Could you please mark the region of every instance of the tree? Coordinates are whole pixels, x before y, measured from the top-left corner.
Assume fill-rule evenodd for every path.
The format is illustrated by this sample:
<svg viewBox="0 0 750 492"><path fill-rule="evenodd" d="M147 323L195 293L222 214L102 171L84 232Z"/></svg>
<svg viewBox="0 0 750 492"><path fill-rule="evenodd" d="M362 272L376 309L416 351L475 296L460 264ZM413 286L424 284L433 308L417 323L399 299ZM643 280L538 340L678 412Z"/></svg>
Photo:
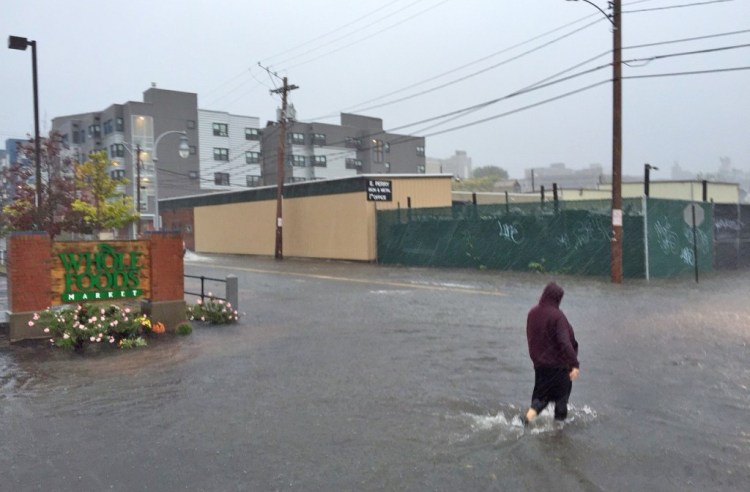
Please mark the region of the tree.
<svg viewBox="0 0 750 492"><path fill-rule="evenodd" d="M77 165L75 171L76 188L80 190L79 195L73 202L71 207L74 212L81 214L84 223L88 228L97 233L103 230L121 228L139 219L139 215L134 210L132 199L118 192L117 187L128 182L124 179L114 179L107 173L108 159L106 151L101 151L90 154L86 162Z"/></svg>
<svg viewBox="0 0 750 492"><path fill-rule="evenodd" d="M508 179L508 172L500 167L494 166L485 166L483 167L479 167L474 170L473 175L474 178L480 178L491 177L496 178L496 181Z"/></svg>
<svg viewBox="0 0 750 492"><path fill-rule="evenodd" d="M496 182L508 179L508 173L504 169L494 166L486 166L475 169L473 173L474 178L453 182L453 189L457 191L490 192L494 191Z"/></svg>
<svg viewBox="0 0 750 492"><path fill-rule="evenodd" d="M53 132L46 138L41 138L40 147L40 165L46 177L39 185L41 190L42 204L38 208L36 202L36 183L29 183L35 171L27 165L15 163L5 171L6 177L14 186L14 200L2 208L5 225L9 230L29 230L46 231L53 238L64 230L74 229L79 217L69 209L74 197L75 188L72 172L73 161L62 157L60 152L62 140L58 133ZM19 154L28 157L29 162L35 162L35 148L33 138L19 146Z"/></svg>

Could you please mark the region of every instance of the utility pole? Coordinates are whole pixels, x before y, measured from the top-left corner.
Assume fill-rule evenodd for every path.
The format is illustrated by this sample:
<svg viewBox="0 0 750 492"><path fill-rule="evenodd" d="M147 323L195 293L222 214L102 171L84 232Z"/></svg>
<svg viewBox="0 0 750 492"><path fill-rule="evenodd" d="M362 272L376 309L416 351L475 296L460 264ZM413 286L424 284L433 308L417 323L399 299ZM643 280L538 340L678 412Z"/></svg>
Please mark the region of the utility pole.
<svg viewBox="0 0 750 492"><path fill-rule="evenodd" d="M141 234L141 222L140 218L141 206L141 162L141 151L140 144L137 144L136 149L136 209L138 213L138 216L136 224L136 238L134 239L139 239Z"/></svg>
<svg viewBox="0 0 750 492"><path fill-rule="evenodd" d="M287 77L283 77L283 87L269 91L272 93L282 93L282 107L279 122L279 143L277 155L277 200L276 223L275 258L278 260L283 260L283 233L282 206L284 177L285 146L286 132L287 95L289 91L299 88L295 85L288 85Z"/></svg>
<svg viewBox="0 0 750 492"><path fill-rule="evenodd" d="M621 174L622 156L622 83L621 70L622 66L621 53L621 34L622 30L621 15L621 0L614 0L611 4L613 11L612 19L613 23L613 153L612 176L612 216L613 236L611 244L611 283L622 283L622 247L623 243L622 212L622 178Z"/></svg>

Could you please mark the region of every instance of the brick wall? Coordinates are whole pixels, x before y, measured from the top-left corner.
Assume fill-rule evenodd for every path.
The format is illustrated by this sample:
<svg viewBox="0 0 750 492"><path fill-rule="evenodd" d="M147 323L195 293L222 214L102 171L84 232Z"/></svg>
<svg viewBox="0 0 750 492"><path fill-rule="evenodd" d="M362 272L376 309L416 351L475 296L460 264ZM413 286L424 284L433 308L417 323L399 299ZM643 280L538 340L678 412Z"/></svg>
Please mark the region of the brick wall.
<svg viewBox="0 0 750 492"><path fill-rule="evenodd" d="M9 308L11 312L19 312L38 311L49 307L51 294L51 259L50 255L51 243L49 235L45 232L22 232L12 234L8 241L8 263L7 267Z"/></svg>
<svg viewBox="0 0 750 492"><path fill-rule="evenodd" d="M182 235L177 232L148 231L145 235L151 246L151 301L161 301L184 300L184 287L183 242Z"/></svg>

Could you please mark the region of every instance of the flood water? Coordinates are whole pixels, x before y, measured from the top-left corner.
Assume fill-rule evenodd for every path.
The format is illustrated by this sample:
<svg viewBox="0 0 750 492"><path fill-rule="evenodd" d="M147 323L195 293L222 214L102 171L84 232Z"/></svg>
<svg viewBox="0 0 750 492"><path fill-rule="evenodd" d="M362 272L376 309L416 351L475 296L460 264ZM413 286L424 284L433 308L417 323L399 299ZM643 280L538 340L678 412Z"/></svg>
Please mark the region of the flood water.
<svg viewBox="0 0 750 492"><path fill-rule="evenodd" d="M190 337L162 337L143 349L75 354L40 346L0 344L0 490L206 490L309 491L434 490L438 491L533 490L746 490L750 479L750 276L747 271L710 275L696 285L691 277L669 280L629 280L617 287L602 279L555 277L567 291L562 304L580 343L581 375L572 392L569 419L563 429L554 428L549 412L525 430L518 419L530 400L534 377L525 342L525 317L551 276L456 270L397 268L363 264L229 257L190 257L185 273L220 278L232 273L239 276L241 323L222 327L197 326Z"/></svg>

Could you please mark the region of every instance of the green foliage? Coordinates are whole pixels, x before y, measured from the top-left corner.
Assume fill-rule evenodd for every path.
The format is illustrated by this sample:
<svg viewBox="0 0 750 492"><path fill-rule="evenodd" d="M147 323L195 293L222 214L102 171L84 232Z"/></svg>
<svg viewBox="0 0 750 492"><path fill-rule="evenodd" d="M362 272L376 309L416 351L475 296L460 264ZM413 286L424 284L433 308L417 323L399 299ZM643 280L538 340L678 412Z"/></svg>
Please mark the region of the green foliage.
<svg viewBox="0 0 750 492"><path fill-rule="evenodd" d="M486 166L482 167L479 167L474 170L472 174L474 178L486 178L488 177L495 178L496 181L504 180L508 179L508 173L506 170L496 166Z"/></svg>
<svg viewBox="0 0 750 492"><path fill-rule="evenodd" d="M186 322L185 322L178 324L176 331L177 335L188 335L192 333L193 329L192 330L192 325Z"/></svg>
<svg viewBox="0 0 750 492"><path fill-rule="evenodd" d="M129 348L146 345L142 335L150 330L150 320L145 316L132 312L130 308L125 308L115 305L105 306L89 304L80 304L75 307L67 306L60 308L49 308L39 313L35 313L28 325L33 326L37 324L43 328L45 333L51 337L50 342L55 346L63 348L81 350L88 344L106 343L121 348Z"/></svg>
<svg viewBox="0 0 750 492"><path fill-rule="evenodd" d="M83 221L95 231L124 227L138 219L139 215L135 213L132 198L128 196L120 195L117 191L118 185L126 184L128 180L116 180L111 178L107 172L108 162L106 150L89 154L89 160L76 166L76 186L81 192L81 197L76 199L72 204L72 209L83 216Z"/></svg>
<svg viewBox="0 0 750 492"><path fill-rule="evenodd" d="M528 265L529 270L538 273L546 273L545 260L543 257L539 262L530 262Z"/></svg>
<svg viewBox="0 0 750 492"><path fill-rule="evenodd" d="M187 316L190 321L199 321L210 324L227 324L235 322L239 319L239 315L237 311L233 309L230 303L221 299L217 299L210 292L206 301L199 300L196 304L187 306Z"/></svg>

